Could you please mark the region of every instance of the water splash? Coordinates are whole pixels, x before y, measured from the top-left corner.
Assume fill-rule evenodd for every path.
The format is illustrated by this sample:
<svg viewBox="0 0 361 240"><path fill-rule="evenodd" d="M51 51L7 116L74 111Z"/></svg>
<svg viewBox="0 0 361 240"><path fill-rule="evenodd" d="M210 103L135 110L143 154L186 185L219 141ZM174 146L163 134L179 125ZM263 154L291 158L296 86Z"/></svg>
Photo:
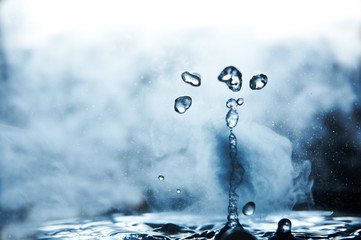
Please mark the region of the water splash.
<svg viewBox="0 0 361 240"><path fill-rule="evenodd" d="M249 202L245 204L242 210L242 213L247 216L253 215L255 211L256 206L254 202Z"/></svg>
<svg viewBox="0 0 361 240"><path fill-rule="evenodd" d="M262 74L258 74L258 75L253 76L250 81L249 85L252 90L260 90L265 87L268 81L268 79L266 75Z"/></svg>
<svg viewBox="0 0 361 240"><path fill-rule="evenodd" d="M175 111L181 114L185 113L190 107L192 104L192 98L188 96L180 96L182 97L178 97L175 101L174 107Z"/></svg>
<svg viewBox="0 0 361 240"><path fill-rule="evenodd" d="M242 86L242 75L240 71L234 67L232 66L228 66L222 71L218 77L218 80L222 82L225 82L229 89L235 92L241 91L240 90Z"/></svg>
<svg viewBox="0 0 361 240"><path fill-rule="evenodd" d="M201 84L201 76L197 73L190 73L186 71L187 72L183 72L181 76L184 82L196 87L200 86Z"/></svg>

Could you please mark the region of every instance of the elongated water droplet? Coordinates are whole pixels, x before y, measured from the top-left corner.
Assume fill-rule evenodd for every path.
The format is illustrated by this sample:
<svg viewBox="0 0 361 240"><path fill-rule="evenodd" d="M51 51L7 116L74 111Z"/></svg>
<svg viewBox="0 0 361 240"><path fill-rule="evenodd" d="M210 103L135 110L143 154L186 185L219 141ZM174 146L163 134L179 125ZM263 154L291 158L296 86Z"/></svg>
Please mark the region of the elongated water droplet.
<svg viewBox="0 0 361 240"><path fill-rule="evenodd" d="M185 82L193 86L196 86L197 87L201 85L201 76L199 74L195 73L190 73L186 71L187 72L183 72L181 76L184 82Z"/></svg>
<svg viewBox="0 0 361 240"><path fill-rule="evenodd" d="M227 108L231 108L235 110L237 106L238 105L236 100L232 98L231 98L226 102L226 106Z"/></svg>
<svg viewBox="0 0 361 240"><path fill-rule="evenodd" d="M227 125L229 128L233 128L237 125L239 116L238 115L237 111L233 109L230 109L227 114L226 117L226 121Z"/></svg>
<svg viewBox="0 0 361 240"><path fill-rule="evenodd" d="M249 203L245 204L242 210L242 213L247 216L253 215L255 211L255 208L256 206L254 202L247 202Z"/></svg>
<svg viewBox="0 0 361 240"><path fill-rule="evenodd" d="M174 107L175 111L181 114L182 114L188 110L186 109L189 109L192 103L192 101L191 97L187 96L180 96L182 97L178 97L175 101L175 103Z"/></svg>
<svg viewBox="0 0 361 240"><path fill-rule="evenodd" d="M161 182L162 181L166 178L162 175L159 175L158 178Z"/></svg>
<svg viewBox="0 0 361 240"><path fill-rule="evenodd" d="M178 189L176 191L178 194L182 192L180 191L182 190Z"/></svg>
<svg viewBox="0 0 361 240"><path fill-rule="evenodd" d="M226 83L226 84L229 88L230 89L235 92L240 91L240 90L242 86L242 75L240 71L234 67L232 66L228 66L222 71L218 77L218 80Z"/></svg>
<svg viewBox="0 0 361 240"><path fill-rule="evenodd" d="M239 106L243 105L244 101L244 99L243 98L239 98L238 100L237 98L237 103Z"/></svg>
<svg viewBox="0 0 361 240"><path fill-rule="evenodd" d="M266 75L262 74L258 74L258 75L253 76L251 80L250 81L250 88L253 90L260 90L265 87L268 81L268 79Z"/></svg>

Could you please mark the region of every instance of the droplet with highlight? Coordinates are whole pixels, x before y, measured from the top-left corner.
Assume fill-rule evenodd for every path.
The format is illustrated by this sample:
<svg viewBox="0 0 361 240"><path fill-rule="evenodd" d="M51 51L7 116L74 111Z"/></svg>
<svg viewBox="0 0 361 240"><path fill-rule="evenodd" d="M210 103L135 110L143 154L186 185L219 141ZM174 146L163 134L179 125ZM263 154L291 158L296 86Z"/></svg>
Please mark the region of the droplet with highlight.
<svg viewBox="0 0 361 240"><path fill-rule="evenodd" d="M182 192L180 191L182 190L178 189L176 191L178 194Z"/></svg>
<svg viewBox="0 0 361 240"><path fill-rule="evenodd" d="M161 182L162 181L166 178L162 175L159 175L158 178Z"/></svg>
<svg viewBox="0 0 361 240"><path fill-rule="evenodd" d="M191 97L187 96L180 96L182 97L178 97L175 101L174 107L175 111L181 114L185 113L190 107L192 105L192 101Z"/></svg>
<svg viewBox="0 0 361 240"><path fill-rule="evenodd" d="M247 202L249 203L245 204L242 210L242 213L247 216L253 215L255 211L256 206L254 202Z"/></svg>
<svg viewBox="0 0 361 240"><path fill-rule="evenodd" d="M187 72L183 72L181 76L184 82L196 87L200 86L201 84L201 76L199 74L195 73L190 73L186 71Z"/></svg>
<svg viewBox="0 0 361 240"><path fill-rule="evenodd" d="M292 224L290 220L286 218L279 220L278 226L277 233L290 233L291 231Z"/></svg>
<svg viewBox="0 0 361 240"><path fill-rule="evenodd" d="M233 109L230 109L227 114L226 117L226 121L227 125L229 128L233 128L237 125L239 117L237 111Z"/></svg>
<svg viewBox="0 0 361 240"><path fill-rule="evenodd" d="M234 67L232 66L228 66L222 71L218 77L218 80L222 82L225 82L229 89L230 89L235 92L241 91L240 90L242 86L242 75L240 71Z"/></svg>
<svg viewBox="0 0 361 240"><path fill-rule="evenodd" d="M242 98L238 98L236 102L237 102L238 106L240 106L244 104L244 99Z"/></svg>
<svg viewBox="0 0 361 240"><path fill-rule="evenodd" d="M250 88L253 90L260 90L265 87L268 81L268 79L266 75L262 74L258 74L258 75L253 76L251 80L250 81Z"/></svg>

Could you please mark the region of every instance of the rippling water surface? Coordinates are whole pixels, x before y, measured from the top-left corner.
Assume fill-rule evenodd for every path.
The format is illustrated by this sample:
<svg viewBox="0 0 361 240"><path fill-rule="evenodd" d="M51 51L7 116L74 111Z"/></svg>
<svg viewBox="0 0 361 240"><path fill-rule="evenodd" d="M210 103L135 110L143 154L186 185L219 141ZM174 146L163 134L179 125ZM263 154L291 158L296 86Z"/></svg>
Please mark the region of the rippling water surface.
<svg viewBox="0 0 361 240"><path fill-rule="evenodd" d="M134 216L126 216L119 214L114 214L109 216L96 219L87 219L83 218L75 219L70 219L62 221L50 222L42 227L39 231L37 239L124 239L128 240L147 239L147 240L158 239L164 240L171 239L214 239L214 237L224 225L226 221L224 216L206 216L192 215L181 213L171 213L153 213ZM292 221L292 232L294 236L300 239L361 239L361 218L357 217L335 214L331 212L311 211L300 211L295 212L270 215L263 217L250 217L239 218L242 225L259 239L267 239L273 235L277 228L277 224L280 219L286 217Z"/></svg>

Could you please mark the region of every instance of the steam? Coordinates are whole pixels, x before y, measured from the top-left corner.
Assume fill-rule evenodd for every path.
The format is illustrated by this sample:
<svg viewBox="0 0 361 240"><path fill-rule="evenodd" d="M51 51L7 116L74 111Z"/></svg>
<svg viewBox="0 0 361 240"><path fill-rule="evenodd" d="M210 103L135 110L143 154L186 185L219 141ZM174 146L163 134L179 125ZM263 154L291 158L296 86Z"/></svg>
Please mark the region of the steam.
<svg viewBox="0 0 361 240"><path fill-rule="evenodd" d="M9 78L1 80L1 108L6 110L0 120L0 184L0 208L7 211L25 211L24 223L35 224L51 219L102 214L113 208L123 211L147 206L148 210L191 209L206 212L211 210L226 214L229 159L222 145L227 143L227 129L224 119L226 112L225 101L231 97L245 99L245 104L239 108L240 120L235 131L239 144L240 158L245 170L244 183L240 188L240 205L254 200L260 213L282 209L289 209L298 202L310 201L312 182L309 178L311 165L305 158L292 163L292 143L282 134L295 141L313 125L312 117L337 105L347 113L357 98L350 84L340 77L330 75L324 63L336 62L349 66L356 63L359 51L341 51L343 39L329 40L325 34L311 39L289 40L284 44L284 38L263 40L258 34L244 35L234 29L208 28L175 30L163 29L150 33L143 28L133 29L129 27L109 24L105 29L98 28L96 33L69 28L57 28L43 35L40 30L42 21L32 17L36 12L34 8L22 16L14 7L22 1L4 1L1 14L5 20L2 29ZM221 70L227 65L235 65L243 74L244 85L240 93L233 93L216 79ZM173 110L174 98L188 94L193 100L191 108L182 116ZM251 91L247 85L252 76L261 72L267 74L269 81L263 91ZM184 83L180 75L185 71L201 73L202 85L196 88ZM15 234L16 225L8 225L2 235ZM350 28L347 36L354 36L354 29ZM164 182L157 179L160 174L165 176ZM10 19L20 21L19 28ZM26 20L33 20L33 25Z"/></svg>

